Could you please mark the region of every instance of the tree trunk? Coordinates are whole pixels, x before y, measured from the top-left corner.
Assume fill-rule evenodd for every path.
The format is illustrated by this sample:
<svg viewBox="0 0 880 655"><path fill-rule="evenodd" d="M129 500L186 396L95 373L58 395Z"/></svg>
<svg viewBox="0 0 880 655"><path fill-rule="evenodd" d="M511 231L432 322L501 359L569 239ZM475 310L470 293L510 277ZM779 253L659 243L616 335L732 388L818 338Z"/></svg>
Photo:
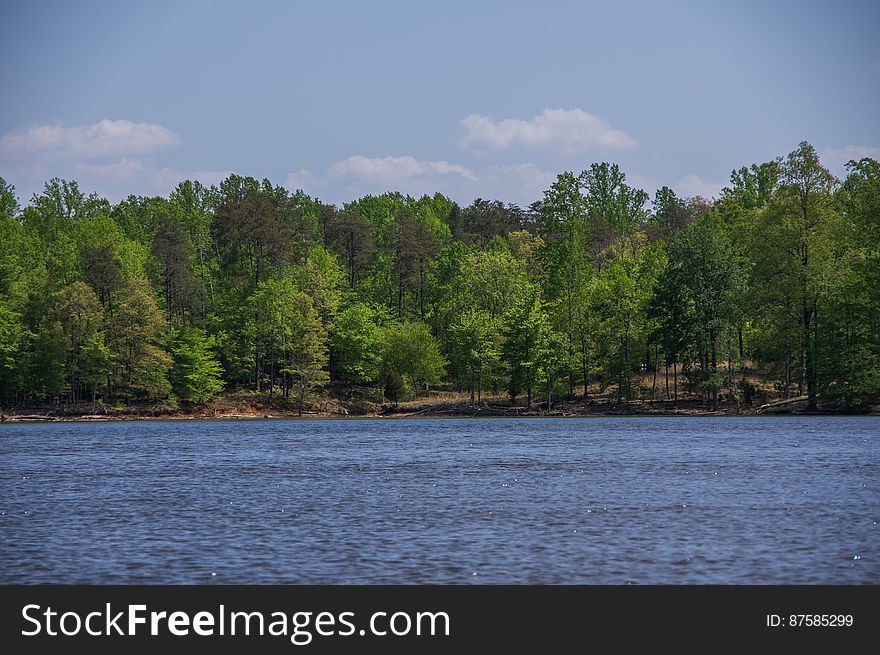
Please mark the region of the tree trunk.
<svg viewBox="0 0 880 655"><path fill-rule="evenodd" d="M273 350L271 357L270 364L270 397L274 397L275 383L275 354Z"/></svg>
<svg viewBox="0 0 880 655"><path fill-rule="evenodd" d="M569 278L567 305L567 312L568 328L567 332L568 342L568 356L569 378L569 391L568 395L569 399L574 398L574 373L571 367L573 359L573 327L572 304L572 298L571 279Z"/></svg>
<svg viewBox="0 0 880 655"><path fill-rule="evenodd" d="M399 276L398 295L398 317L401 321L403 318L403 276L402 271Z"/></svg>
<svg viewBox="0 0 880 655"><path fill-rule="evenodd" d="M812 310L805 306L804 309L804 375L806 376L808 400L807 405L808 411L816 411L817 407L816 388L816 377L814 367L814 355L811 340L811 332Z"/></svg>
<svg viewBox="0 0 880 655"><path fill-rule="evenodd" d="M653 372L652 391L652 399L653 401L656 395L657 373L658 366L659 360L659 346L655 346L655 351Z"/></svg>
<svg viewBox="0 0 880 655"><path fill-rule="evenodd" d="M677 358L674 358L673 361L674 386L673 406L677 407L678 396L677 379Z"/></svg>
<svg viewBox="0 0 880 655"><path fill-rule="evenodd" d="M588 375L588 365L586 353L585 349L582 358L582 368L584 388L584 399L586 402L588 395L589 380Z"/></svg>
<svg viewBox="0 0 880 655"><path fill-rule="evenodd" d="M665 384L666 400L670 400L669 377L669 371L668 362L665 357L664 365L665 369Z"/></svg>
<svg viewBox="0 0 880 655"><path fill-rule="evenodd" d="M711 336L711 369L712 381L711 385L712 405L712 410L716 412L719 408L719 392L717 376L717 336L713 333Z"/></svg>
<svg viewBox="0 0 880 655"><path fill-rule="evenodd" d="M785 377L784 396L787 400L790 398L791 376L791 357L789 354L786 358L785 367Z"/></svg>

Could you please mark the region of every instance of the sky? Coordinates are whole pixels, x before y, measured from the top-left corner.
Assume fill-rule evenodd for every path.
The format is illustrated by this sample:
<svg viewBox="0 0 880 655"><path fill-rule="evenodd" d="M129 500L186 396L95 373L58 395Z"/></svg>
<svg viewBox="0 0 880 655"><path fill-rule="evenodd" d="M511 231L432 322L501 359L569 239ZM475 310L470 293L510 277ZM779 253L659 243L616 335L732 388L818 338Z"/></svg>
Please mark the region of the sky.
<svg viewBox="0 0 880 655"><path fill-rule="evenodd" d="M540 198L560 171L581 171L597 160L619 163L631 184L650 192L666 184L683 196L715 196L735 168L785 155L809 140L835 175L844 176L846 160L868 156L880 159L880 2L741 1L468 2L200 1L4 1L0 5L2 84L0 107L0 176L13 185L23 205L53 177L77 180L81 188L117 201L129 195L166 195L184 178L216 185L231 172L256 177L336 203L393 190L414 195L441 191L464 205L479 197L526 205Z"/></svg>

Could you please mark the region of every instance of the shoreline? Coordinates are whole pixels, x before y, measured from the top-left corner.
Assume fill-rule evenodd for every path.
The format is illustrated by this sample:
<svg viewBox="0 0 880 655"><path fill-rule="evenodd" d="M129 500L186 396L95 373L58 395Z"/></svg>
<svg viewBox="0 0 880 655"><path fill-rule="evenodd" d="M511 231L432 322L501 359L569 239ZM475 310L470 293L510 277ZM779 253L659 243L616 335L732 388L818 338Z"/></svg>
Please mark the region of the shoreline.
<svg viewBox="0 0 880 655"><path fill-rule="evenodd" d="M664 401L653 403L649 401L632 403L627 407L618 406L613 403L574 404L550 410L535 408L527 410L523 407L476 405L451 403L440 403L416 407L396 406L384 406L375 411L360 412L336 411L304 411L301 415L296 411L271 407L252 407L245 410L218 410L204 407L170 412L131 408L111 413L100 413L93 411L27 409L19 413L0 413L0 424L75 422L83 423L129 421L312 420L402 419L551 418L583 418L702 417L829 416L879 416L880 408L876 404L844 409L823 409L809 413L802 406L802 401L796 400L749 408L723 406L716 412L693 403L680 403L676 408Z"/></svg>

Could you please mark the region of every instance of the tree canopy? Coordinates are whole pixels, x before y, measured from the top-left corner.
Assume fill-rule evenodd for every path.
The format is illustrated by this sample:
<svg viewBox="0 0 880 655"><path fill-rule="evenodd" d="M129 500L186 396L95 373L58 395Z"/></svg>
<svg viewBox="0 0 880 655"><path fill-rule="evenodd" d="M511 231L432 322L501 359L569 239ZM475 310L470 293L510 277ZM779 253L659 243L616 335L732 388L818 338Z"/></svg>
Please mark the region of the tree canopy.
<svg viewBox="0 0 880 655"><path fill-rule="evenodd" d="M462 392L474 403L506 395L527 405L585 400L602 393L612 401L697 399L711 410L761 394L766 399L802 397L809 408L852 406L880 395L880 163L869 158L849 162L844 180L832 176L806 141L782 158L737 167L717 198L686 197L667 186L651 198L611 162L590 163L580 173L562 172L534 205L526 209L482 197L463 207L442 195L413 197L394 192L354 199L338 207L250 176L231 175L215 188L186 180L165 197L130 197L116 204L82 190L75 181L52 179L24 205L7 181L0 179L0 402L5 408L37 404L206 403L231 390L247 390L302 409L329 394L402 400L440 389Z"/></svg>

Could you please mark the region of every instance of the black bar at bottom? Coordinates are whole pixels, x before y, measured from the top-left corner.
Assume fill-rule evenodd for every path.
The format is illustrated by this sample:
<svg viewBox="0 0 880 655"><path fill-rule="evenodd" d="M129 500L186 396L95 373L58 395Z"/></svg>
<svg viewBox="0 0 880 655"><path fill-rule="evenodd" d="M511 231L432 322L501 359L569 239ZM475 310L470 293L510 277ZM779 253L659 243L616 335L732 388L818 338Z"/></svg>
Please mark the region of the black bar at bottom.
<svg viewBox="0 0 880 655"><path fill-rule="evenodd" d="M165 653L186 652L230 645L237 649L253 648L255 652L362 652L365 648L385 652L440 652L487 647L554 652L611 643L623 648L639 645L709 648L720 646L822 644L841 646L877 642L879 620L877 587L869 586L226 586L0 586L0 639L6 652L59 652L81 647L93 652L117 652L130 646L160 649ZM132 605L136 622L129 626ZM175 611L173 630L167 621ZM103 636L87 635L87 628Z"/></svg>

